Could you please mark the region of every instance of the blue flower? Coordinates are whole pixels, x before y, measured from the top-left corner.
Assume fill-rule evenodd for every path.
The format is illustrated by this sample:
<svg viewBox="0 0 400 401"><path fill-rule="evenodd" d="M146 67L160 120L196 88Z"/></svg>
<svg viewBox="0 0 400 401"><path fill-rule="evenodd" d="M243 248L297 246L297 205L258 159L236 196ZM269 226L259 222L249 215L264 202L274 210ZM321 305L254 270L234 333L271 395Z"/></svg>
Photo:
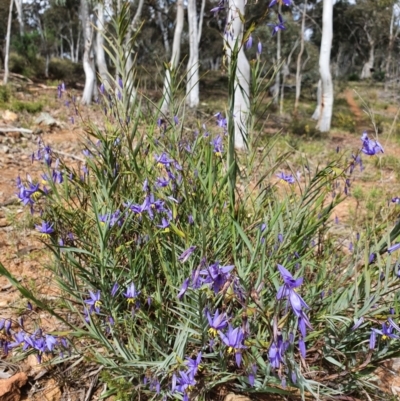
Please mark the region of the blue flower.
<svg viewBox="0 0 400 401"><path fill-rule="evenodd" d="M42 221L42 223L41 225L37 225L35 226L37 230L41 233L41 235L44 239L49 238L52 233L54 233L53 224L47 223L49 222Z"/></svg>
<svg viewBox="0 0 400 401"><path fill-rule="evenodd" d="M228 353L235 352L235 357L237 366L240 367L241 363L242 355L241 350L247 348L243 343L244 339L244 334L242 328L238 327L234 329L230 324L227 333L219 332L220 337L225 344L228 348Z"/></svg>
<svg viewBox="0 0 400 401"><path fill-rule="evenodd" d="M276 175L276 176L282 180L288 183L289 184L294 184L295 182L295 177L294 179L293 175L286 175L285 173L281 172Z"/></svg>
<svg viewBox="0 0 400 401"><path fill-rule="evenodd" d="M378 153L379 152L384 153L384 151L382 147L378 141L369 139L367 134L368 133L364 132L361 138L361 139L363 143L361 151L367 155L372 156Z"/></svg>
<svg viewBox="0 0 400 401"><path fill-rule="evenodd" d="M101 299L100 301L101 296L101 292L99 291L98 291L95 293L89 290L90 298L90 299L83 301L87 304L91 306L90 308L90 312L91 312L95 311L97 314L100 313L100 308L102 304Z"/></svg>
<svg viewBox="0 0 400 401"><path fill-rule="evenodd" d="M189 248L182 252L182 254L178 257L178 261L179 261L183 263L187 261L196 248L196 246L190 246Z"/></svg>
<svg viewBox="0 0 400 401"><path fill-rule="evenodd" d="M200 351L196 359L189 358L186 358L186 362L184 363L188 366L188 370L189 376L190 376L194 377L197 373L197 372L201 367L201 360L202 354Z"/></svg>
<svg viewBox="0 0 400 401"><path fill-rule="evenodd" d="M208 331L209 332L211 336L215 337L216 336L218 331L224 329L228 324L227 317L225 313L220 314L218 310L217 309L213 317L211 316L208 310L207 310L206 314L209 324L210 327Z"/></svg>
<svg viewBox="0 0 400 401"><path fill-rule="evenodd" d="M212 287L215 293L218 293L230 278L229 272L235 267L232 265L226 266L222 266L217 262L208 267L208 268L200 271L200 275L204 276L202 280L204 283L208 283L212 284Z"/></svg>
<svg viewBox="0 0 400 401"><path fill-rule="evenodd" d="M279 22L276 24L268 24L272 29L272 34L273 36L279 32L279 31L287 29L286 28L282 17L279 13L278 16Z"/></svg>
<svg viewBox="0 0 400 401"><path fill-rule="evenodd" d="M131 283L128 287L126 293L122 294L127 298L128 304L135 303L137 299L141 292L136 290L135 284L133 283Z"/></svg>

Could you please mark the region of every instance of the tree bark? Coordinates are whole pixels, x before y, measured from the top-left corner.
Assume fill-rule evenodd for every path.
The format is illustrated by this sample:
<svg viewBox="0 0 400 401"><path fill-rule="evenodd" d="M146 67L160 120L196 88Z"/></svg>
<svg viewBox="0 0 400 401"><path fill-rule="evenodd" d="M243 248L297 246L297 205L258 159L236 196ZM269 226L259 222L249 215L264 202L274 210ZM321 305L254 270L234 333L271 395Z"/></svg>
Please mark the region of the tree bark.
<svg viewBox="0 0 400 401"><path fill-rule="evenodd" d="M14 0L10 0L10 4L8 20L7 26L6 43L5 55L4 66L4 72L3 83L5 86L8 82L9 70L9 58L10 40L11 34L12 16L13 6Z"/></svg>
<svg viewBox="0 0 400 401"><path fill-rule="evenodd" d="M388 53L386 58L385 75L385 81L384 90L387 91L388 89L389 84L390 80L390 69L392 58L392 54L395 35L394 34L394 27L395 11L396 3L394 3L392 8L391 23L390 22L389 36Z"/></svg>
<svg viewBox="0 0 400 401"><path fill-rule="evenodd" d="M95 72L92 67L93 63L93 53L92 49L93 41L93 33L92 24L90 19L89 8L88 0L81 0L81 15L84 43L83 66L84 71L85 75L85 83L84 90L82 96L81 103L86 105L90 104L92 100L95 80Z"/></svg>
<svg viewBox="0 0 400 401"><path fill-rule="evenodd" d="M161 108L161 110L164 114L167 113L172 99L172 78L171 73L174 74L179 64L180 57L181 43L181 39L184 22L184 9L183 0L178 0L176 4L176 22L174 34L172 50L171 59L168 68L166 68L166 73L164 81L163 98L163 102Z"/></svg>
<svg viewBox="0 0 400 401"><path fill-rule="evenodd" d="M23 36L24 34L24 24L23 13L22 0L15 0L15 4L17 12L18 23L19 23L20 36Z"/></svg>
<svg viewBox="0 0 400 401"><path fill-rule="evenodd" d="M205 0L202 0L200 12L198 27L198 41L199 45L200 43L202 32L203 21L205 8Z"/></svg>
<svg viewBox="0 0 400 401"><path fill-rule="evenodd" d="M297 58L296 75L296 91L295 98L294 113L297 113L298 106L301 93L301 84L302 76L301 61L304 50L305 28L305 23L307 8L307 0L305 0L303 8L301 27L300 50Z"/></svg>
<svg viewBox="0 0 400 401"><path fill-rule="evenodd" d="M273 103L277 105L278 103L280 91L280 87L281 69L279 68L276 73L275 78L275 83L274 87L275 87L273 99ZM277 65L278 67L281 61L281 30L278 30L277 35ZM282 6L280 2L278 8L278 13L281 14L281 8Z"/></svg>
<svg viewBox="0 0 400 401"><path fill-rule="evenodd" d="M197 13L196 0L188 0L187 4L188 14L189 36L189 59L187 67L186 103L191 108L197 107L199 103L199 45L198 30Z"/></svg>
<svg viewBox="0 0 400 401"><path fill-rule="evenodd" d="M96 25L97 29L96 34L96 61L98 69L99 77L101 82L104 86L107 91L109 91L111 87L110 78L106 62L104 47L104 36L105 32L104 27L104 5L102 1L100 1L97 6L97 16Z"/></svg>
<svg viewBox="0 0 400 401"><path fill-rule="evenodd" d="M368 41L370 46L369 55L368 61L364 64L361 75L361 79L366 79L371 78L372 74L372 70L374 66L375 56L375 42L372 38L368 32L366 32Z"/></svg>
<svg viewBox="0 0 400 401"><path fill-rule="evenodd" d="M170 44L168 38L168 31L164 24L164 23L160 9L158 9L156 15L157 13L157 24L159 25L161 32L165 51L168 57L170 54ZM160 3L160 8L162 8L164 12L165 10L165 4L163 0L161 0Z"/></svg>
<svg viewBox="0 0 400 401"><path fill-rule="evenodd" d="M330 69L330 60L333 32L333 0L323 0L323 27L319 62L319 66L321 81L321 97L319 105L318 105L320 113L318 120L317 127L321 132L327 132L330 130L333 105L333 87Z"/></svg>
<svg viewBox="0 0 400 401"><path fill-rule="evenodd" d="M233 117L235 122L235 148L240 149L245 148L248 142L248 129L247 124L250 105L249 91L250 77L250 65L246 57L242 43L243 35L243 23L241 17L243 18L245 14L245 8L246 0L229 0L229 8L227 22L228 25L225 37L227 42L227 55L228 61L231 65L232 59L232 52L236 45L238 50L236 74L234 86L234 113Z"/></svg>

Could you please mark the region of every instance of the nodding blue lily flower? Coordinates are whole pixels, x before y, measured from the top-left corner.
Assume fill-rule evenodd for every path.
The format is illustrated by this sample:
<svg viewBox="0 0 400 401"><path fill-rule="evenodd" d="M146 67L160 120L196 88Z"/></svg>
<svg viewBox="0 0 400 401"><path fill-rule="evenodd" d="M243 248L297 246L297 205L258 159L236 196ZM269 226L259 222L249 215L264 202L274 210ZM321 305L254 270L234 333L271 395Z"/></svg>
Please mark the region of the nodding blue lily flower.
<svg viewBox="0 0 400 401"><path fill-rule="evenodd" d="M119 288L119 284L116 282L115 282L111 290L111 295L113 298L116 294Z"/></svg>
<svg viewBox="0 0 400 401"><path fill-rule="evenodd" d="M271 365L271 367L275 369L279 369L281 364L283 360L283 346L282 337L278 335L278 341L272 343L268 352L269 361Z"/></svg>
<svg viewBox="0 0 400 401"><path fill-rule="evenodd" d="M400 243L397 243L388 248L387 252L390 254L395 251L399 249L400 249Z"/></svg>
<svg viewBox="0 0 400 401"><path fill-rule="evenodd" d="M206 314L209 324L210 327L208 331L209 333L212 337L216 337L218 331L219 331L225 328L228 324L228 322L227 317L225 313L220 314L218 310L217 309L213 317L210 314L208 310L207 310Z"/></svg>
<svg viewBox="0 0 400 401"><path fill-rule="evenodd" d="M279 31L287 29L286 28L284 24L284 21L281 15L279 14L278 13L278 18L279 22L276 24L268 24L272 29L272 36L273 36L279 32Z"/></svg>
<svg viewBox="0 0 400 401"><path fill-rule="evenodd" d="M225 266L221 266L218 261L208 267L208 268L200 271L200 275L204 276L203 280L202 278L203 283L210 283L215 293L217 293L223 288L226 283L230 278L229 272L235 267L233 265Z"/></svg>
<svg viewBox="0 0 400 401"><path fill-rule="evenodd" d="M142 291L137 291L134 283L131 283L128 287L126 293L122 294L127 298L128 304L135 303L137 299L141 292Z"/></svg>
<svg viewBox="0 0 400 401"><path fill-rule="evenodd" d="M234 329L230 324L228 330L226 334L219 332L220 337L225 344L228 348L228 353L235 352L235 357L237 366L240 367L242 358L241 350L248 348L243 344L244 338L244 334L242 328L238 327Z"/></svg>
<svg viewBox="0 0 400 401"><path fill-rule="evenodd" d="M351 331L354 331L358 329L364 322L364 317L362 316L355 322L356 323L352 326Z"/></svg>
<svg viewBox="0 0 400 401"><path fill-rule="evenodd" d="M180 256L178 258L179 261L183 263L187 261L196 248L196 246L190 246L188 249L184 250Z"/></svg>
<svg viewBox="0 0 400 401"><path fill-rule="evenodd" d="M257 365L253 363L250 367L250 371L248 375L249 384L253 387L255 383L255 379L257 371Z"/></svg>
<svg viewBox="0 0 400 401"><path fill-rule="evenodd" d="M91 312L95 311L98 315L100 312L100 308L102 304L101 299L100 301L101 296L101 292L99 291L98 291L95 293L89 290L90 298L90 299L83 301L87 304L90 305L90 312Z"/></svg>
<svg viewBox="0 0 400 401"><path fill-rule="evenodd" d="M222 157L223 149L223 144L222 137L219 135L211 141L210 144L213 145L213 151L217 157Z"/></svg>
<svg viewBox="0 0 400 401"><path fill-rule="evenodd" d="M203 353L199 352L198 356L194 359L187 357L186 360L185 364L188 366L188 372L190 376L194 377L197 373L197 371L201 369L201 362L202 354Z"/></svg>
<svg viewBox="0 0 400 401"><path fill-rule="evenodd" d="M262 51L262 45L261 41L259 41L257 47L257 54L260 55L261 55Z"/></svg>
<svg viewBox="0 0 400 401"><path fill-rule="evenodd" d="M250 49L252 47L253 41L252 35L249 35L249 36L245 44L245 48L248 49Z"/></svg>
<svg viewBox="0 0 400 401"><path fill-rule="evenodd" d="M375 155L380 152L384 154L384 151L382 147L378 141L369 139L367 134L365 131L362 135L361 139L363 143L361 151L367 155L371 156Z"/></svg>
<svg viewBox="0 0 400 401"><path fill-rule="evenodd" d="M276 176L282 180L288 183L289 184L294 184L295 182L295 177L294 179L293 175L286 175L285 173L281 172L276 175Z"/></svg>
<svg viewBox="0 0 400 401"><path fill-rule="evenodd" d="M382 325L382 330L377 330L379 329L372 328L370 336L369 348L372 349L370 350L375 349L376 341L376 334L380 334L382 340L387 340L390 338L398 339L400 337L394 334L393 333L393 325L389 323L390 324L384 323Z"/></svg>
<svg viewBox="0 0 400 401"><path fill-rule="evenodd" d="M184 394L183 400L186 401L190 400L189 399L188 392L190 392L194 387L196 383L195 377L189 373L191 372L179 371L179 378L175 375L173 375L172 384L172 392L178 391L179 392Z"/></svg>
<svg viewBox="0 0 400 401"><path fill-rule="evenodd" d="M49 222L42 221L42 223L41 225L37 225L35 226L37 230L41 233L41 235L44 239L49 238L52 233L54 233L53 224L47 223Z"/></svg>
<svg viewBox="0 0 400 401"><path fill-rule="evenodd" d="M174 163L174 160L168 157L164 151L161 155L157 155L157 154L154 155L157 167L161 168L165 166L166 167L170 167L171 164Z"/></svg>
<svg viewBox="0 0 400 401"><path fill-rule="evenodd" d="M396 204L400 204L400 197L395 197L391 199L391 202Z"/></svg>

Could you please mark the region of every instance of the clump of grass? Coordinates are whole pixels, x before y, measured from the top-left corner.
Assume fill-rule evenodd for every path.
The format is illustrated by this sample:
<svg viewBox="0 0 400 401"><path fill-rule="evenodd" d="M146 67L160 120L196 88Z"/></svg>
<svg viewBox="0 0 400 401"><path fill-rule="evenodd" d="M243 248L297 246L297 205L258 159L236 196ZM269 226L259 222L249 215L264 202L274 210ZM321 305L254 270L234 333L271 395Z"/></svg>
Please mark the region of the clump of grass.
<svg viewBox="0 0 400 401"><path fill-rule="evenodd" d="M9 106L12 111L19 112L24 112L24 111L30 114L34 114L42 111L43 109L43 105L41 102L37 102L33 101L34 102L27 101L13 100Z"/></svg>

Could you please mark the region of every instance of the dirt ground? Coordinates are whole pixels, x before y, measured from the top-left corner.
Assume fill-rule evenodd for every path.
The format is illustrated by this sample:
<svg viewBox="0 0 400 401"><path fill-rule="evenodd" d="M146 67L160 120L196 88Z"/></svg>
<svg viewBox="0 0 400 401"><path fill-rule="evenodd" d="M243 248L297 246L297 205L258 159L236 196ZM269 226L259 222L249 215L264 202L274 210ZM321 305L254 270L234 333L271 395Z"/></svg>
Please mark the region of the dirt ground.
<svg viewBox="0 0 400 401"><path fill-rule="evenodd" d="M34 133L7 132L7 127L19 127L21 123L21 116L0 111L0 151L0 262L22 283L43 298L50 299L56 295L50 274L42 267L50 262L50 258L38 234L29 222L29 217L17 200L16 177L25 179L29 173L33 177L37 177L41 171L40 163L32 163L31 155L36 150L39 136L44 143L51 145L55 153L75 161L74 156L78 158L82 157L82 148L81 141L84 134L77 122L71 124L71 109L67 109L61 101L59 107L52 109L48 107L44 110L58 121L55 125L49 126L32 123L30 128ZM15 373L19 371L25 376L19 378L22 390L18 390L18 383L13 388L14 397L10 401L29 400L60 401L97 400L103 388L98 382L99 371L97 366L83 365L85 372L79 372L79 363L74 372L66 364L51 368L37 364L35 357L31 355L28 359L16 366L5 359L0 360L0 371ZM41 311L29 311L26 307L26 302L4 277L0 277L0 296L1 318L11 318L16 323L18 317L22 314L27 324L40 320L41 326L49 332L57 330L57 321ZM377 372L378 382L386 392L397 394L400 389L400 380L397 376L400 371L400 363L395 361L392 365L383 367ZM357 135L344 132L333 132L326 145L334 148L338 147L351 150L359 149L361 132ZM358 128L363 128L363 112L349 88L344 95L353 114ZM356 200L350 196L336 209L334 214L345 225L349 218L350 211L356 208ZM386 170L383 185L399 191L392 196L400 196L399 179L392 171ZM393 142L386 149L385 155L400 156L400 144ZM56 99L56 88L46 88L42 87L31 88L30 94L46 90L52 99ZM102 118L99 111L82 110L82 118ZM2 380L0 375L0 400L7 399L2 397ZM365 188L376 184L360 181ZM391 112L396 113L396 107ZM77 372L80 377L77 381Z"/></svg>

